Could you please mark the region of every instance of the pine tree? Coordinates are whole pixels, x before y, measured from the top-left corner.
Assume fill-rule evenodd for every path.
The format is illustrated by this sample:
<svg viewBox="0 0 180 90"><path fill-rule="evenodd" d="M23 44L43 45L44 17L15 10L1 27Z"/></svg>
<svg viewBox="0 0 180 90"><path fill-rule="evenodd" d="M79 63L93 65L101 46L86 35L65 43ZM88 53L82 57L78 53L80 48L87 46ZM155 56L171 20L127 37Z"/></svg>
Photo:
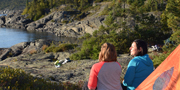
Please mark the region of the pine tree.
<svg viewBox="0 0 180 90"><path fill-rule="evenodd" d="M74 2L75 6L79 6L78 1L79 0L74 0Z"/></svg>
<svg viewBox="0 0 180 90"><path fill-rule="evenodd" d="M168 0L168 3L167 3L165 11L167 11L165 13L167 17L167 23L170 28L172 28L172 29L174 32L178 30L179 28L180 30L180 15L179 17L180 13L180 0Z"/></svg>
<svg viewBox="0 0 180 90"><path fill-rule="evenodd" d="M28 0L26 0L26 7L28 7Z"/></svg>

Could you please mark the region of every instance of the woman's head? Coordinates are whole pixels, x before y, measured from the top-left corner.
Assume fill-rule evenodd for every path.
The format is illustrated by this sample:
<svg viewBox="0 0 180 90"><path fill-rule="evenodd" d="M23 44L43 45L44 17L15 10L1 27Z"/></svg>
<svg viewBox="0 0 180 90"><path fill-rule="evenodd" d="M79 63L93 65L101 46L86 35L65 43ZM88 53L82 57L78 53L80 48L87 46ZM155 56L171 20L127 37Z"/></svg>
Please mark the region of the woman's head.
<svg viewBox="0 0 180 90"><path fill-rule="evenodd" d="M113 45L109 43L105 43L101 46L101 50L99 54L99 61L117 61L117 55L114 45Z"/></svg>
<svg viewBox="0 0 180 90"><path fill-rule="evenodd" d="M142 56L148 53L146 52L148 51L147 48L147 43L144 41L139 39L135 39L137 40L134 40L130 48L130 54L133 56Z"/></svg>

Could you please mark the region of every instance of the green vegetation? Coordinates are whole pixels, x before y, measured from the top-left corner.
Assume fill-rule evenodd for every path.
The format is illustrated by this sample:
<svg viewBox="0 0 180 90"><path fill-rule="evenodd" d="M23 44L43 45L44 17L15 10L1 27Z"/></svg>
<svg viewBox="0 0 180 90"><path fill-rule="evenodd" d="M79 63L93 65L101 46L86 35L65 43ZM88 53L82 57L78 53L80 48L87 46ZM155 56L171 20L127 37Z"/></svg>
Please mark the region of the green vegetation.
<svg viewBox="0 0 180 90"><path fill-rule="evenodd" d="M45 48L44 51L48 53L49 52L63 52L68 50L73 49L78 46L76 45L78 44L74 44L62 43L58 44L60 45L55 45L53 42L50 46Z"/></svg>
<svg viewBox="0 0 180 90"><path fill-rule="evenodd" d="M156 55L158 54L154 55L153 60L153 62L155 67L156 67L160 65L162 61L163 62L170 54L180 43L180 36L179 38L180 34L180 31L179 30L177 31L171 35L170 40L171 42L175 42L173 43L169 43L165 45L164 45L162 49L163 49L163 53L160 55Z"/></svg>
<svg viewBox="0 0 180 90"><path fill-rule="evenodd" d="M155 55L154 60L153 58L154 66L156 67L161 64L162 60L163 62L167 56L180 44L180 25L179 27L180 22L180 20L179 22L180 16L178 15L180 12L179 10L180 6L178 2L180 1L180 0L175 1L173 0L168 0L168 2L166 6L166 8L161 16L162 18L161 22L165 24L167 24L168 27L172 29L173 32L170 38L171 43L166 43L168 44L164 45L162 49L163 49L163 55L162 53L159 57L159 55Z"/></svg>
<svg viewBox="0 0 180 90"><path fill-rule="evenodd" d="M107 26L107 27L102 26L91 35L87 34L83 37L84 41L80 50L76 53L71 56L70 59L74 60L85 59L85 58L98 59L98 55L100 50L101 45L106 42L108 42L114 44L118 53L127 53L129 52L129 48L131 44L134 39L139 38L145 40L149 44L154 44L152 43L159 44L163 44L163 40L169 38L172 33L172 29L165 23L167 22L163 22L159 19L160 17L155 16L152 14L147 14L148 10L141 10L141 7L144 6L149 5L150 1L153 1L151 0L147 0L147 2L145 5L144 0L122 0L124 1L118 0L113 0L111 4L102 11L100 15L106 15L108 12L108 16L106 18L104 22ZM158 10L161 12L163 8L158 7L160 8L154 9L153 8L150 12L156 14ZM127 2L130 6L129 8L125 8L124 5ZM134 23L133 27L135 28L133 29L127 25L131 24L130 23ZM159 1L160 2L156 2L156 4L160 5L163 3ZM156 5L152 6L155 8Z"/></svg>
<svg viewBox="0 0 180 90"><path fill-rule="evenodd" d="M29 18L35 21L36 20L40 19L41 18L50 13L50 9L51 9L55 8L54 9L60 6L60 5L64 5L65 4L70 6L71 7L66 7L65 11L66 10L73 10L70 8L76 9L82 11L78 16L82 18L83 16L84 18L83 14L86 12L82 10L84 10L90 7L91 7L92 3L92 1L90 0L32 0L31 2L27 2L26 5L26 6L22 14L24 14L22 15L28 14L28 17L26 18ZM106 0L93 0L98 2L103 1L108 1Z"/></svg>
<svg viewBox="0 0 180 90"><path fill-rule="evenodd" d="M23 70L19 69L14 69L7 67L5 68L1 67L0 70L0 89L3 90L82 90L82 84L84 83L80 82L77 82L77 84L73 84L68 82L66 83L55 83L48 81L50 82L46 82L49 80L47 80L36 78L34 77L29 74L25 73Z"/></svg>
<svg viewBox="0 0 180 90"><path fill-rule="evenodd" d="M0 6L0 10L7 9L13 10L17 10L21 9L21 10L25 8L26 7L26 3L31 1L33 0L27 0L29 1L23 0L1 0L0 3L1 1Z"/></svg>
<svg viewBox="0 0 180 90"><path fill-rule="evenodd" d="M134 0L124 0L120 2L126 2L130 5L131 5L129 9L121 8L120 6L124 4L122 3L118 3L116 0L116 3L112 2L112 4L105 8L103 12L101 12L101 15L106 15L108 12L108 16L104 22L108 27L106 27L102 26L91 35L87 34L83 37L84 41L82 45L82 48L77 53L73 54L70 58L74 60L85 59L85 58L98 59L98 55L100 50L101 45L106 42L108 42L114 44L116 48L118 53L125 53L129 52L128 48L130 47L131 43L134 39L139 38L144 40L148 42L148 44L164 44L164 40L170 37L170 41L175 43L169 43L165 45L162 48L164 53L160 54L155 53L152 57L154 64L155 67L159 66L167 57L180 43L180 25L179 27L180 22L179 9L180 5L176 2L180 1L180 0L176 1L170 0L167 3L166 7L165 9L165 5L162 0L157 1L153 0L146 0L146 4L139 2L143 2L143 0L142 1ZM134 18L135 22L135 29L133 30L127 26L126 18L124 18L128 16L130 16ZM162 11L164 12L155 17L153 14L148 14L148 12L154 13L155 14ZM117 23L117 18L120 18L125 19L118 22ZM148 7L152 7L149 10ZM121 28L120 32L118 30ZM142 7L146 7L147 8L142 8ZM162 18L159 20L157 19ZM117 13L120 12L122 13Z"/></svg>

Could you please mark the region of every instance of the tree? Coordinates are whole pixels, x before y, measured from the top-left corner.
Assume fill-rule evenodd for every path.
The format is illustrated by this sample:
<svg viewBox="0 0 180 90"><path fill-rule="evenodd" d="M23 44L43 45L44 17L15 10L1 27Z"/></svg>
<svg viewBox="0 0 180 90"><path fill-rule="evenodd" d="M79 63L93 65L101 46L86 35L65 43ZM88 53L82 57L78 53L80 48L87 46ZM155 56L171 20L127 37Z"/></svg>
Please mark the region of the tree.
<svg viewBox="0 0 180 90"><path fill-rule="evenodd" d="M89 5L89 1L87 0L81 0L80 3L80 8L82 9L83 8L87 5Z"/></svg>
<svg viewBox="0 0 180 90"><path fill-rule="evenodd" d="M74 2L75 6L79 6L78 0L74 0Z"/></svg>
<svg viewBox="0 0 180 90"><path fill-rule="evenodd" d="M28 7L28 0L26 0L26 7Z"/></svg>
<svg viewBox="0 0 180 90"><path fill-rule="evenodd" d="M179 4L180 0L168 0L168 2L166 6L166 8L164 14L166 15L167 19L167 21L168 27L172 28L172 29L174 32L180 29L180 15L179 17L180 13L180 2Z"/></svg>

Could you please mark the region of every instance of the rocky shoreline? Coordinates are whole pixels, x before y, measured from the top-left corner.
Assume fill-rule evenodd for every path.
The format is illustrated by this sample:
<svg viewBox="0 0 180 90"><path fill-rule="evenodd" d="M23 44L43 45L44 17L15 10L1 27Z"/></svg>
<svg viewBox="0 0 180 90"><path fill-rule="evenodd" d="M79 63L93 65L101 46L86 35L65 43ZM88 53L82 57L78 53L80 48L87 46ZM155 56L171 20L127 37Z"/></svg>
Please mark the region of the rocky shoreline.
<svg viewBox="0 0 180 90"><path fill-rule="evenodd" d="M43 45L48 45L51 41L44 40L40 39L41 40L37 40L34 42L23 42L13 46L9 48L1 49L0 52L0 59L1 57L0 66L3 67L10 67L15 68L22 69L31 75L35 77L41 78L55 82L67 82L76 83L80 81L87 81L89 76L90 70L93 64L98 62L98 60L93 60L89 59L83 60L71 60L71 62L66 62L68 63L64 64L58 68L56 68L54 64L55 60L64 60L69 58L69 56L73 53L66 51L68 52L62 52L52 53L54 52L45 53L42 49ZM125 73L128 62L133 58L127 54L122 54L118 56L118 61L121 65L123 70L122 69L122 73L121 78L123 78ZM34 53L32 53L32 49L33 51L36 47L36 52ZM7 53L11 53L12 54L10 58Z"/></svg>
<svg viewBox="0 0 180 90"><path fill-rule="evenodd" d="M72 11L63 11L63 9L67 6L63 5L58 8L60 9L59 11L55 11L51 10L50 11L48 15L36 21L33 21L27 18L28 15L21 15L23 11L24 10L8 11L9 10L0 11L3 14L8 14L5 16L0 16L0 27L12 28L16 29L20 29L29 31L33 31L46 32L52 33L57 36L76 37L80 37L87 33L93 34L92 33L96 30L98 30L99 26L104 25L102 26L107 26L102 22L104 21L106 16L101 16L97 15L110 3L106 3L102 4L97 4L100 5L100 9L96 11L88 11L87 15L88 14L93 13L93 15L91 16L86 17L82 20L80 21L74 20L75 17L77 13L81 13L80 12L76 10ZM65 23L68 22L70 23Z"/></svg>
<svg viewBox="0 0 180 90"><path fill-rule="evenodd" d="M74 83L78 82L79 81L84 81L88 80L90 70L93 64L98 62L98 60L93 60L89 59L83 60L76 60L78 61L73 60L63 65L58 68L56 68L54 64L55 60L61 60L68 59L69 57L73 52L68 51L66 52L59 52L55 53L51 52L50 53L46 53L42 50L43 46L44 45L45 45L49 46L52 42L53 41L40 39L32 42L23 42L15 45L9 48L6 48L0 49L0 65L1 67L5 67L9 66L9 67L22 69L28 73L35 77L41 78L56 82L64 82L68 81ZM63 7L66 7L64 6L60 6L61 10L59 11L53 11L43 18L40 19L36 21L32 21L32 20L25 18L28 16L26 15L21 15L22 11L23 10L13 11L1 11L5 13L1 13L4 14L8 14L5 16L0 16L0 27L19 29L30 31L48 32L51 33L55 34L57 36L75 37L77 38L82 36L86 34L87 33L92 34L96 30L102 25L106 27L106 25L102 22L104 21L106 16L99 16L99 13L110 3L100 3L100 8L96 11L89 11L86 13L93 13L93 15L84 18L83 20L79 21L73 20L74 16L70 16L70 14L77 13L80 11L63 11ZM127 54L122 54L118 56L118 61L121 65L123 70L122 73L121 78L123 78L126 71L126 68L128 63L131 59L132 57ZM69 23L64 23L67 21L72 21Z"/></svg>

